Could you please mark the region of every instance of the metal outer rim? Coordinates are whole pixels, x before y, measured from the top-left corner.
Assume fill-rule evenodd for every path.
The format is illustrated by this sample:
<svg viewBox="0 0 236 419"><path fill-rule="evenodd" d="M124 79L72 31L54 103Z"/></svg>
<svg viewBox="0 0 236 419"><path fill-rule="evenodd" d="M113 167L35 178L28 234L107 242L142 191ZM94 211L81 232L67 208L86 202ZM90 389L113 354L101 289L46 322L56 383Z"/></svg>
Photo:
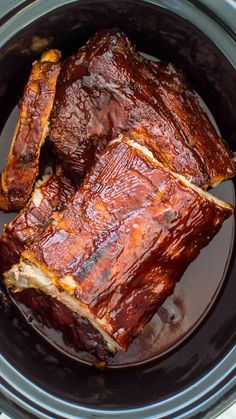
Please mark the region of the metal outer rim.
<svg viewBox="0 0 236 419"><path fill-rule="evenodd" d="M186 389L169 398L155 404L140 408L124 410L107 410L93 409L76 405L58 398L41 389L30 381L0 356L0 366L1 374L0 389L5 396L30 413L41 418L51 418L52 413L58 417L71 419L76 417L85 419L97 416L108 417L136 419L141 418L157 419L174 417L179 418L189 418L207 411L206 417L210 417L214 414L219 414L233 403L236 397L236 344L231 350L213 369L194 384ZM145 0L146 3L152 4L169 10L195 25L195 11L202 18L198 20L198 28L219 47L226 57L236 69L235 43L233 39L229 37L224 28L212 18L212 13L208 14L203 12L196 4L182 0L181 6L171 0ZM10 40L15 34L39 18L59 7L80 0L57 0L56 5L54 0L40 0L21 3L23 0L17 0L15 6L16 13L12 13L0 29L0 47ZM236 7L224 0L225 6L235 13ZM212 5L210 0L204 0L204 6ZM7 10L7 0L5 0L4 10Z"/></svg>
<svg viewBox="0 0 236 419"><path fill-rule="evenodd" d="M192 386L172 397L155 404L136 409L118 410L114 411L108 410L92 409L80 406L67 402L52 395L41 389L23 376L2 357L0 359L1 363L2 383L0 389L5 396L33 414L38 415L42 418L51 418L45 411L45 407L50 412L62 418L72 419L76 417L86 419L99 413L103 417L115 418L120 419L126 417L132 419L144 418L149 419L153 418L157 419L161 419L173 417L184 418L192 417L197 414L211 409L211 406L215 406L219 400L224 400L224 405L214 409L218 414L229 406L234 402L236 387L235 363L236 357L236 348L233 348L217 365L217 366ZM209 419L213 413L212 409ZM233 391L234 396L230 397ZM43 409L40 408L42 402ZM165 407L168 403L168 409Z"/></svg>

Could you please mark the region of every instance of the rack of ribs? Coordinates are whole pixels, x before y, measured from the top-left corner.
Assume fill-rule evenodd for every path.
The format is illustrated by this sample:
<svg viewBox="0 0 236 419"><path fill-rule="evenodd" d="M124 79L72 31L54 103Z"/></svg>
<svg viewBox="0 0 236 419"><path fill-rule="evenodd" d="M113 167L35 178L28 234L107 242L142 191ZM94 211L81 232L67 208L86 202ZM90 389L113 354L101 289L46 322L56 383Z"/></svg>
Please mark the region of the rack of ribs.
<svg viewBox="0 0 236 419"><path fill-rule="evenodd" d="M60 70L60 52L57 50L48 50L42 54L40 60L33 63L31 74L25 88L19 111L19 118L12 141L11 149L8 158L7 165L1 176L0 189L0 209L7 212L19 210L24 207L28 200L32 191L33 186L38 173L38 167L40 151L48 132L49 119L55 95L56 83Z"/></svg>
<svg viewBox="0 0 236 419"><path fill-rule="evenodd" d="M5 284L10 291L18 297L27 290L34 290L56 300L74 315L83 317L98 333L109 351L114 352L118 349L126 350L134 338L141 333L147 323L169 295L173 292L175 285L191 262L196 258L202 248L207 245L220 228L225 219L233 213L232 207L198 188L181 176L171 171L155 158L151 152L131 137L121 135L115 140L110 142L79 188L62 211L57 212L53 215L52 220L22 254L20 262L4 275Z"/></svg>
<svg viewBox="0 0 236 419"><path fill-rule="evenodd" d="M76 189L74 185L65 175L59 166L56 174L44 176L42 180L37 181L31 197L23 210L7 225L5 225L3 234L0 239L0 272L3 273L10 269L13 265L19 262L21 254L37 236L49 222L54 212L63 208L69 201ZM45 294L34 288L29 288L10 296L17 304L21 303L30 310L36 319L39 318L41 323L49 328L53 328L62 333L64 341L78 350L86 351L95 356L96 360L100 359L105 360L109 359L111 355L109 350L105 344L101 335L91 324L87 319L77 315L70 310L63 304L51 296Z"/></svg>
<svg viewBox="0 0 236 419"><path fill-rule="evenodd" d="M72 183L63 173L59 167L57 173L49 176L44 176L43 180L39 180L36 184L30 199L25 207L9 224L4 226L4 231L0 239L0 252L1 256L0 261L0 272L2 273L10 269L12 265L13 265L19 261L21 253L37 235L40 231L43 228L47 225L54 211L61 209L69 200L72 195L75 191L75 187Z"/></svg>
<svg viewBox="0 0 236 419"><path fill-rule="evenodd" d="M151 62L142 57L122 32L115 30L103 30L94 35L79 51L62 62L62 69L58 79L55 100L51 117L50 139L66 170L70 171L73 176L83 178L101 150L117 135L131 131L136 140L151 150L157 159L173 171L184 176L189 180L205 189L235 175L236 171L236 164L223 139L219 137L205 112L201 108L196 97L181 71L169 64Z"/></svg>

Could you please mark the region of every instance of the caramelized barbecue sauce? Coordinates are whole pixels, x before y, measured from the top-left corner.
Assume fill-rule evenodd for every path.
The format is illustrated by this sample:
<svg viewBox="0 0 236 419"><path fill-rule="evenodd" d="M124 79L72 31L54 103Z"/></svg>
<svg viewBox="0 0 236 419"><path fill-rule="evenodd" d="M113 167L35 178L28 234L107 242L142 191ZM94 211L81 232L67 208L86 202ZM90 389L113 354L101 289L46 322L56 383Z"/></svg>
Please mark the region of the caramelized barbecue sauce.
<svg viewBox="0 0 236 419"><path fill-rule="evenodd" d="M143 333L131 345L127 353L118 352L108 365L112 367L119 367L133 365L161 356L171 350L184 341L206 315L214 302L221 288L230 258L234 237L235 226L233 217L226 221L218 234L191 265L175 288L174 296L169 297L146 327ZM63 339L62 333L42 324L40 317L32 317L32 312L23 304L18 302L17 305L28 321L40 334L59 350L77 360L87 363L94 363L94 358L87 353L76 350L71 343L69 338ZM228 181L213 190L213 194L228 202L235 203L235 193L232 181ZM3 150L6 146L6 137L10 141L17 117L17 111L14 110L8 120L2 133L4 139ZM0 213L1 225L8 222L16 214L6 214Z"/></svg>
<svg viewBox="0 0 236 419"><path fill-rule="evenodd" d="M71 348L71 351L75 346L77 351L84 349L88 351L91 355L95 352L97 358L103 360L107 360L111 358L111 354L105 344L101 335L91 324L87 319L77 315L67 308L66 306L55 299L35 289L27 289L19 293L12 295L12 297L16 304L22 304L22 312L31 320L34 318L33 322L35 327L44 334L47 330L50 336L50 330L55 328L57 330L56 335L58 339L61 333L61 341L64 342L65 347ZM27 313L27 308L29 305L31 313L33 312L33 317ZM55 335L56 334L51 333L51 341ZM95 357L92 361L96 362Z"/></svg>
<svg viewBox="0 0 236 419"><path fill-rule="evenodd" d="M175 288L174 294L168 298L145 328L143 333L134 340L127 352L117 352L113 359L108 360L107 366L114 367L130 366L147 361L163 355L167 353L178 345L184 342L190 333L194 331L207 314L215 301L220 291L229 262L233 245L234 233L235 226L233 216L223 224L220 231L207 247L203 250L196 260L189 267ZM48 317L47 326L41 322L41 318L32 316L32 311L20 302L16 303L26 319L30 324L55 347L67 355L81 362L90 363L95 364L95 357L83 351L76 349L71 340L71 331L67 334L64 328L64 337L62 331L58 332L51 328L51 324L52 318ZM234 202L234 188L231 181L227 181L225 184L218 187L217 196L228 201ZM109 352L105 353L109 359Z"/></svg>
<svg viewBox="0 0 236 419"><path fill-rule="evenodd" d="M31 197L26 205L12 222L5 226L4 233L0 239L0 252L1 256L0 263L0 273L8 271L14 264L19 262L20 256L23 251L39 233L49 221L53 212L62 208L68 201L77 188L70 181L62 172L59 174L54 174L46 179L34 189L34 193L37 192L41 195L36 195L41 198L35 203L32 195Z"/></svg>
<svg viewBox="0 0 236 419"><path fill-rule="evenodd" d="M199 257L189 268L181 281L177 286L174 295L168 299L159 311L145 329L143 334L136 339L130 347L127 353L118 352L109 365L129 365L147 360L151 358L159 355L172 348L178 343L185 338L188 333L197 325L212 303L219 289L227 262L227 258L230 251L230 238L234 229L233 218L230 218L223 226L219 233L206 249L202 251ZM46 328L41 324L38 319L34 320L33 325L52 342L64 352L76 358L85 362L93 362L94 358L83 352L76 351L73 347L70 328L64 328L61 333L57 333L48 327L53 320L50 314ZM233 194L233 189L230 181L220 187L224 187L221 191L220 196L225 199L229 200ZM74 343L78 346L78 341L74 339ZM26 311L22 305L21 310ZM64 335L64 341L63 343L62 334ZM30 314L26 312L26 317ZM69 333L69 340L67 333Z"/></svg>
<svg viewBox="0 0 236 419"><path fill-rule="evenodd" d="M24 89L24 93L19 106L20 110L19 117L14 134L12 138L12 146L8 157L6 166L1 176L0 199L0 208L6 212L19 210L25 206L31 194L35 180L38 174L38 166L41 146L43 145L47 131L49 118L53 104L55 94L57 78L60 70L60 65L58 61L60 57L60 52L56 50L49 50L43 54L40 60L33 63L29 79Z"/></svg>
<svg viewBox="0 0 236 419"><path fill-rule="evenodd" d="M61 212L54 215L54 224L48 226L26 250L23 254L24 258L35 263L64 289L75 295L78 302L92 313L101 327L123 350L127 349L133 338L141 333L144 327L163 302L173 291L175 283L179 280L188 266L198 255L201 248L205 247L218 231L224 220L232 215L232 208L226 205L222 207L187 185L167 169L144 153L136 143L137 149L129 139L121 137L120 140L109 144L79 190L74 194L68 206Z"/></svg>
<svg viewBox="0 0 236 419"><path fill-rule="evenodd" d="M134 134L137 140L142 141L151 149L158 159L174 171L184 175L199 185L206 186L215 184L220 180L232 177L236 172L236 167L231 160L231 156L224 142L217 134L199 106L182 72L165 63L150 64L140 56L123 33L115 30L106 30L97 33L76 53L63 62L58 82L54 107L52 112L50 136L53 144L65 167L74 175L83 176L93 164L97 152L103 149L109 141L119 134L135 128Z"/></svg>

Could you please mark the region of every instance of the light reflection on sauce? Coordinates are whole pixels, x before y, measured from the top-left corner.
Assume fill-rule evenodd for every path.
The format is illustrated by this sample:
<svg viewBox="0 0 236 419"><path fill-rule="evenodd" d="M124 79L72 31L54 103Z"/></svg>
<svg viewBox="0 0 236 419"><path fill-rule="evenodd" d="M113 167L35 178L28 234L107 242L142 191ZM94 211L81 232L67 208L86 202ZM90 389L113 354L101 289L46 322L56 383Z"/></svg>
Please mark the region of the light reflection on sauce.
<svg viewBox="0 0 236 419"><path fill-rule="evenodd" d="M177 345L184 341L189 334L193 332L209 311L216 298L220 291L230 258L233 244L235 227L233 216L226 221L218 234L207 247L203 250L199 256L190 266L185 273L183 277L176 287L174 295L170 296L150 322L146 327L144 331L131 345L127 353L118 352L110 364L113 367L126 366L144 362L162 355L173 349ZM20 309L23 313L30 324L53 345L59 350L80 361L91 363L92 359L87 353L78 352L74 349L64 344L61 334L52 329L47 328L30 315L29 310L26 310L24 306L18 304ZM229 180L220 185L211 192L215 195L223 200L235 204L235 194L233 182ZM1 143L1 149L3 156L7 155L6 142L6 138L8 138L8 148L17 117L17 112L15 107L9 118L2 133L2 138L4 138L4 148ZM4 214L0 213L0 226L9 221L14 215ZM212 122L216 127L213 117L202 100L200 98L200 103L207 112ZM0 164L4 165L3 160Z"/></svg>
<svg viewBox="0 0 236 419"><path fill-rule="evenodd" d="M146 327L144 331L131 345L127 353L121 352L117 353L109 365L113 367L126 366L144 362L163 355L185 340L188 335L195 330L200 322L204 318L214 302L221 288L231 254L234 236L234 218L232 217L226 221L217 235L205 249L203 249L199 256L189 267L180 281L176 286L174 294L168 298L151 321ZM88 363L93 363L92 357L86 353L82 352L78 352L70 346L65 345L61 334L40 324L36 319L31 316L30 311L23 306L18 304L20 309L24 314L28 322L42 335L51 343L66 354L80 361ZM214 189L214 195L233 203L234 201L234 187L232 181L228 181Z"/></svg>

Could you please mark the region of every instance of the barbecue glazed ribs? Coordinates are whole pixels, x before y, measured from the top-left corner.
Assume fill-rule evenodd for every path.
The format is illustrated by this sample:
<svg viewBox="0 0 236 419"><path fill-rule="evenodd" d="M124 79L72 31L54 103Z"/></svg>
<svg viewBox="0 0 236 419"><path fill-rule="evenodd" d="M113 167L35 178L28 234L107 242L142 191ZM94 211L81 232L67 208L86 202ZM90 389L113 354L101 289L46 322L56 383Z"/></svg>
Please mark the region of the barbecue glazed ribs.
<svg viewBox="0 0 236 419"><path fill-rule="evenodd" d="M5 225L4 232L0 240L0 273L3 273L10 269L13 265L19 262L21 254L37 236L49 222L53 213L58 210L62 209L72 196L76 189L72 182L67 178L59 167L57 173L49 176L44 176L43 180L39 180L36 184L30 199L24 209L7 225ZM58 300L33 288L29 288L10 296L16 301L23 304L31 310L33 315L37 318L39 316L41 323L62 333L63 338L65 342L78 350L86 351L95 356L96 360L108 360L111 354L98 330L96 330L88 320L74 313Z"/></svg>
<svg viewBox="0 0 236 419"><path fill-rule="evenodd" d="M52 221L22 255L20 263L5 274L5 284L10 290L17 292L33 288L58 300L73 312L88 319L101 334L111 352L119 349L126 350L134 337L140 334L147 323L167 297L172 293L176 283L189 265L197 256L202 248L207 245L222 225L223 221L233 213L232 207L204 192L180 176L172 172L155 159L151 152L130 138L120 136L117 140L110 143L86 178L84 183L73 196L67 206L60 212L55 213Z"/></svg>
<svg viewBox="0 0 236 419"><path fill-rule="evenodd" d="M28 200L32 191L33 186L38 173L38 167L40 151L48 132L48 123L54 99L57 79L60 69L60 65L58 62L60 58L60 52L57 50L49 50L43 53L40 60L33 63L32 70L21 101L19 119L15 131L6 167L2 174L0 189L0 209L4 211L15 211L24 207Z"/></svg>
<svg viewBox="0 0 236 419"><path fill-rule="evenodd" d="M108 361L113 355L107 346L102 336L98 330L93 327L89 320L78 315L58 300L34 288L27 288L22 291L11 294L13 299L30 309L33 316L37 319L39 318L39 322L50 329L54 328L57 332L61 332L64 343L65 343L74 349L81 351L85 351L94 356L94 363L99 366L104 366L104 364L99 364L99 361Z"/></svg>
<svg viewBox="0 0 236 419"><path fill-rule="evenodd" d="M61 209L68 201L75 191L75 187L67 177L62 173L60 167L55 175L45 176L44 179L37 182L31 197L26 206L8 225L5 225L3 234L0 239L0 274L11 268L11 266L19 261L22 252L37 235L44 226L47 225L54 211Z"/></svg>
<svg viewBox="0 0 236 419"><path fill-rule="evenodd" d="M58 155L66 168L74 177L83 177L96 158L98 151L102 150L110 140L119 134L132 129L137 141L143 142L153 152L157 159L172 170L183 175L194 183L205 188L212 186L225 179L232 177L236 172L236 165L232 160L232 156L223 140L218 136L208 117L199 105L197 100L181 71L177 70L171 65L147 61L137 52L124 34L115 30L104 30L96 34L76 53L63 62L58 82L51 120L50 138Z"/></svg>

